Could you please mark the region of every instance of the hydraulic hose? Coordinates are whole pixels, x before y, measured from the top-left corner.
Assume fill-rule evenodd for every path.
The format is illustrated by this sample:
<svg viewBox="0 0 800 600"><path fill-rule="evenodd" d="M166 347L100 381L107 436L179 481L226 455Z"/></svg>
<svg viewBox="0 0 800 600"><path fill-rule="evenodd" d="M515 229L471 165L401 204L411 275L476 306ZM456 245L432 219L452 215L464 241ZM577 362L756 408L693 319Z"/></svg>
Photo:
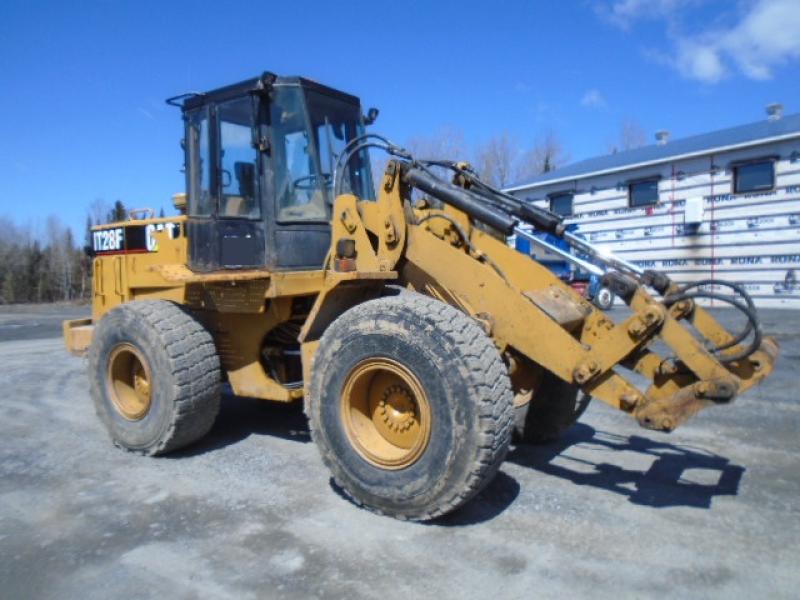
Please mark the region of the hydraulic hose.
<svg viewBox="0 0 800 600"><path fill-rule="evenodd" d="M700 298L715 299L729 304L744 314L748 320L745 329L727 343L712 348L711 351L719 356L720 362L729 363L747 358L760 348L763 336L754 303L749 295L743 287L733 282L707 279L693 282L681 287L678 292L666 296L663 301L668 306L685 299L695 300ZM702 285L710 285L710 284L723 286L732 289L743 298L744 302L739 301L733 296L707 291L690 292L689 290L697 288ZM754 337L746 348L732 355L719 355L722 351L732 347L744 340L752 332Z"/></svg>
<svg viewBox="0 0 800 600"><path fill-rule="evenodd" d="M724 280L718 280L704 279L686 285L681 288L681 292L685 292L691 289L699 287L702 285L717 285L733 289L737 294L743 298L746 303L749 310L757 317L756 307L752 299L743 287L738 284ZM736 345L746 338L752 329L752 323L748 318L745 328L731 340L725 344L716 347L716 350L723 350ZM758 325L760 328L760 321Z"/></svg>

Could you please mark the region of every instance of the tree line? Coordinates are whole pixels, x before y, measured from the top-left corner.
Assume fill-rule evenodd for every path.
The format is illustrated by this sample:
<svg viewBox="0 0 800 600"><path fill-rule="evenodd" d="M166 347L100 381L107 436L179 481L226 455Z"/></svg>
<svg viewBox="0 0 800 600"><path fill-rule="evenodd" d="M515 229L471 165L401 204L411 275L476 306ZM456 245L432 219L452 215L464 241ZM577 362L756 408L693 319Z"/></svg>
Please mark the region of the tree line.
<svg viewBox="0 0 800 600"><path fill-rule="evenodd" d="M127 219L127 211L123 203L119 200L110 206L100 200L93 203L87 216L85 238L81 244L76 241L71 229L54 216L47 217L43 227L21 226L6 217L0 217L0 304L30 303L89 300L91 293L91 260L83 248L91 244L90 228L94 225Z"/></svg>
<svg viewBox="0 0 800 600"><path fill-rule="evenodd" d="M444 127L431 135L414 137L407 141L406 148L418 159L443 159L466 160L485 181L498 188L504 188L559 168L570 162L571 157L559 134L553 130L547 130L537 136L527 145L520 142L519 138L507 132L502 132L471 148L466 143L463 133L456 128ZM614 154L646 145L646 135L641 125L633 119L626 119L620 125L617 139L606 142L607 153ZM375 173L382 173L386 161L384 157L375 156Z"/></svg>
<svg viewBox="0 0 800 600"><path fill-rule="evenodd" d="M503 188L517 181L524 180L560 167L569 162L570 156L560 138L554 131L549 131L535 139L531 145L523 146L516 137L506 132L501 133L472 148L468 146L461 130L449 127L444 127L430 135L411 137L405 144L406 149L417 159L426 159L463 160L468 162L480 177L495 187ZM377 186L387 161L387 156L375 151L373 155L373 171Z"/></svg>

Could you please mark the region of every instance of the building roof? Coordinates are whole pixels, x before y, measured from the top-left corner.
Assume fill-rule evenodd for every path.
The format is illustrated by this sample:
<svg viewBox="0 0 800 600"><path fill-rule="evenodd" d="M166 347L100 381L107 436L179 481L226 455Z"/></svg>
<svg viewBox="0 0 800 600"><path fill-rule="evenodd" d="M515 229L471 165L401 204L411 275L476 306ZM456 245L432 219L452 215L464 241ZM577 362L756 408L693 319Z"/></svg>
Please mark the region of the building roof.
<svg viewBox="0 0 800 600"><path fill-rule="evenodd" d="M590 158L538 176L530 180L507 187L505 191L514 191L606 174L706 154L717 151L731 150L800 136L800 113L783 116L776 120L766 120L670 141L662 145L655 144L613 154Z"/></svg>

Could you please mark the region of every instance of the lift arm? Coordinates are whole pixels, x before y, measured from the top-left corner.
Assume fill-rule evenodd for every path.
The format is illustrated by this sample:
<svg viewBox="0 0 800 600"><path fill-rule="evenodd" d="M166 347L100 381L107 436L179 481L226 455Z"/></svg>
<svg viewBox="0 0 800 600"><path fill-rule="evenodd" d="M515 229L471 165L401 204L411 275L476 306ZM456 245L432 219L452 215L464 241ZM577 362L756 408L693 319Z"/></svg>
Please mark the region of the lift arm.
<svg viewBox="0 0 800 600"><path fill-rule="evenodd" d="M335 200L333 237L329 270L336 272L397 272L397 283L457 307L479 321L511 365L517 355L611 405L630 414L644 427L670 431L707 405L727 403L772 372L778 348L774 340L761 337L757 320L749 329L755 344L728 332L694 301L703 294L684 291L663 273L646 272L567 233L557 215L530 206L479 183L473 175L445 181L423 166L411 161L389 161L377 202L359 200L344 194ZM631 314L618 323L590 304L538 262L510 248L503 239L517 228L520 221L562 237L607 267L606 282L628 306ZM442 209L431 208L425 199L412 205L413 188L444 204ZM649 380L644 390L620 373L626 368ZM662 356L651 347L660 338L671 354ZM501 233L498 237L476 226L476 222ZM736 302L753 306L748 296ZM324 293L318 303L324 305Z"/></svg>

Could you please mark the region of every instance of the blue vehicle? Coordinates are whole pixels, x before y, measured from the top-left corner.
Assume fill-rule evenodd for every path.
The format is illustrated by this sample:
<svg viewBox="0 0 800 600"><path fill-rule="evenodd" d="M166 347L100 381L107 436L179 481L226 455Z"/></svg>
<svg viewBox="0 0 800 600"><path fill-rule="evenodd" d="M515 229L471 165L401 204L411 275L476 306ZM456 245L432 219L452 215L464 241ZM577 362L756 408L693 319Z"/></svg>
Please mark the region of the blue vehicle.
<svg viewBox="0 0 800 600"><path fill-rule="evenodd" d="M536 260L550 270L557 276L602 310L607 310L613 305L615 298L614 294L606 287L602 285L600 276L586 272L554 254L536 252ZM535 231L530 232L545 242L562 250L572 253L569 244L563 239L547 233ZM533 256L534 250L530 241L517 235L515 243L515 249L526 255ZM567 231L575 232L578 225L572 224L567 227ZM577 255L587 261L588 257Z"/></svg>

